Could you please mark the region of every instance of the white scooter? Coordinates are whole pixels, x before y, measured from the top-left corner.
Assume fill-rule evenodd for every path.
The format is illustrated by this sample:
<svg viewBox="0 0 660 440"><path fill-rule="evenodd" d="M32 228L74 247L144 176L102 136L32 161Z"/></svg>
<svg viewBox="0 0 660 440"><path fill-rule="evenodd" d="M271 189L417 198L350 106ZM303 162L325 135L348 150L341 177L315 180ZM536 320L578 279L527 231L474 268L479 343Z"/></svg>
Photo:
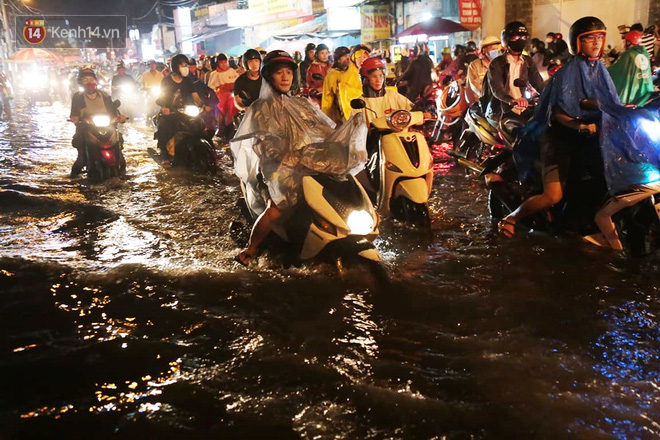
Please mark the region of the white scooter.
<svg viewBox="0 0 660 440"><path fill-rule="evenodd" d="M404 110L397 110L386 116L372 120L366 148L371 156L367 168L367 174L373 187L377 191L376 206L380 215L384 217L393 217L421 227L430 227L430 217L428 207L428 202L433 180L433 158L423 134L409 131L410 127L423 124L424 116L422 112L411 112ZM350 103L354 109L366 108L365 100L357 99Z"/></svg>

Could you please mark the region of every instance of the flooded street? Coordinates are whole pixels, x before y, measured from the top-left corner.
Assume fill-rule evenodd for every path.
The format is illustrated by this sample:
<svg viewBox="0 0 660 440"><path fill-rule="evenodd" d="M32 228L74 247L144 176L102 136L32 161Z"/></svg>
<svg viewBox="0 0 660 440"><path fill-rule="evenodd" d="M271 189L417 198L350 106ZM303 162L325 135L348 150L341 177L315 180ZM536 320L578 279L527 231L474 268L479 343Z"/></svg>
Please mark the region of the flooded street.
<svg viewBox="0 0 660 440"><path fill-rule="evenodd" d="M232 261L239 248L229 235L229 224L241 216L236 204L240 191L227 158L221 157L217 176L193 176L164 170L147 155L147 147L155 147L152 129L141 120L123 125L128 177L125 181L90 185L85 177L68 178L76 153L70 142L76 127L66 121L70 108L59 104L28 107L18 101L13 122L0 121L0 314L1 438L70 438L474 439L654 439L660 437L660 256L636 260L584 244L578 239L522 234L509 242L492 234L483 183L448 163L438 162L432 196L433 237L385 220L377 243L392 282L383 287L355 268L340 275L335 268L319 264L290 268L264 254L249 270Z"/></svg>

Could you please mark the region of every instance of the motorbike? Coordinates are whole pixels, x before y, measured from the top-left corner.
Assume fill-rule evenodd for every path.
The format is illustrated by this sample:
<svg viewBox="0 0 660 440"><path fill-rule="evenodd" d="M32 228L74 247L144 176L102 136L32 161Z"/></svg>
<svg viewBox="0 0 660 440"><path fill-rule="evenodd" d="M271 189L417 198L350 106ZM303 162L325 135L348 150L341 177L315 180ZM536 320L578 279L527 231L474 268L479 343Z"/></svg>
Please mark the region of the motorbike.
<svg viewBox="0 0 660 440"><path fill-rule="evenodd" d="M285 220L278 220L272 231L284 241L294 245L296 258L302 260L321 259L341 265L348 260L377 263L381 261L381 255L371 242L378 236L379 218L365 190L352 175L338 176L316 173L302 177L303 199L294 209L291 215ZM244 215L250 224L254 222L263 210L252 210L244 200L255 195L249 195L245 184L241 182L243 197L240 202ZM231 227L233 235L245 226L239 222L234 222Z"/></svg>
<svg viewBox="0 0 660 440"><path fill-rule="evenodd" d="M140 114L140 110L138 100L137 84L133 83L124 82L120 84L112 87L112 93L113 99L117 98L124 103L123 111L129 120L136 118Z"/></svg>
<svg viewBox="0 0 660 440"><path fill-rule="evenodd" d="M622 192L612 195L608 193L603 176L588 170L588 166L583 166L578 162L569 175L562 201L549 209L525 219L521 220L521 224L530 229L549 231L553 233L573 232L582 236L587 241L597 245L626 251L632 256L641 256L649 253L660 245L660 179L646 184L635 185ZM493 219L501 219L514 210L529 196L542 192L542 184L538 182L529 184L519 181L512 151L508 146L485 162L481 174L486 177L489 194L489 211ZM585 108L596 109L598 105L594 100L585 100L580 104ZM579 159L584 164L588 159L583 157ZM612 240L602 240L609 236Z"/></svg>
<svg viewBox="0 0 660 440"><path fill-rule="evenodd" d="M196 172L207 172L215 175L217 170L215 151L209 140L209 135L205 128L204 122L200 116L200 109L194 105L187 105L169 114L174 116L171 121L176 127L176 133L167 145L167 152L171 160L171 167L176 168L184 168ZM165 159L153 149L149 148L149 154L156 160L164 163ZM158 121L163 115L161 111L154 120L157 127Z"/></svg>
<svg viewBox="0 0 660 440"><path fill-rule="evenodd" d="M156 103L157 98L160 96L160 86L156 86L143 89L143 105L146 123L148 125L152 125L154 129L158 127L154 123L154 119L160 110L159 106Z"/></svg>
<svg viewBox="0 0 660 440"><path fill-rule="evenodd" d="M524 80L516 79L513 84L524 89L523 96L528 99L529 107L520 114L509 112L504 114L497 127L493 126L484 115L478 102L469 108L465 114L462 133L449 154L455 158L458 164L463 166L469 170L478 173L482 172L485 161L496 155L505 148L512 149L519 131L531 117L539 98L539 94Z"/></svg>
<svg viewBox="0 0 660 440"><path fill-rule="evenodd" d="M95 114L86 120L78 124L83 124L84 138L84 152L88 178L93 182L101 182L114 177L124 177L126 170L126 163L122 152L123 146L123 136L117 129L117 119L107 114ZM119 100L114 102L115 107L118 108L120 104Z"/></svg>
<svg viewBox="0 0 660 440"><path fill-rule="evenodd" d="M424 136L410 130L411 126L421 125L424 121L423 112L411 112L404 110L397 110L386 116L372 120L367 143L367 150L370 155L370 159L367 165L367 175L376 192L376 207L381 217L392 217L425 228L430 228L430 217L428 207L428 202L433 180L433 159ZM356 99L350 102L353 109L367 108L364 100Z"/></svg>

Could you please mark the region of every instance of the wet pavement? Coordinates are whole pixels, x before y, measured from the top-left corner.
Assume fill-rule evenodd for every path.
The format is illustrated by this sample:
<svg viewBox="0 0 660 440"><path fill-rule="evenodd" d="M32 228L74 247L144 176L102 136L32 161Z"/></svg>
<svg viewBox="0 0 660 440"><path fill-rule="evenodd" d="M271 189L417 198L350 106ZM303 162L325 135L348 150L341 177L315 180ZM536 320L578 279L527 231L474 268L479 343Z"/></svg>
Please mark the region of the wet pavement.
<svg viewBox="0 0 660 440"><path fill-rule="evenodd" d="M76 155L70 143L75 127L66 121L68 108L59 104L25 107L18 101L13 122L0 121L0 316L1 438L107 438L498 439L651 439L660 437L660 353L658 257L634 259L592 247L575 238L556 238L532 233L507 241L492 234L483 184L448 162L438 161L432 197L433 230L431 236L385 220L377 242L392 282L384 287L356 268L339 275L335 267L315 263L286 269L279 259L262 256L249 270L232 261L239 248L229 235L229 224L241 216L235 204L240 192L228 160L220 154L221 171L215 176L196 176L164 170L145 153L154 143L152 130L141 120L123 125L128 179L92 185L84 178L67 177Z"/></svg>

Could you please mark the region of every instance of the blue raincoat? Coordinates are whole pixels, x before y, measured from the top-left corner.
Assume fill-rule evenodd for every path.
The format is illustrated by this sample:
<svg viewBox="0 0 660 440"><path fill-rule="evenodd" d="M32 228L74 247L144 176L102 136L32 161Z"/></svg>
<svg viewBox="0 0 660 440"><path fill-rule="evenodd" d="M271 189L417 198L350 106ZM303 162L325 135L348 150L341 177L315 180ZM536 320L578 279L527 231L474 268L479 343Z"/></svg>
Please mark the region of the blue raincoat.
<svg viewBox="0 0 660 440"><path fill-rule="evenodd" d="M624 107L621 103L609 73L600 61L590 61L581 56L573 56L565 64L549 81L542 94L534 116L523 130L520 143L514 148L514 155L521 179L527 182L532 176L534 162L540 158L540 140L551 122L553 110L557 107L572 118L579 118L588 123L600 121L599 140L605 176L609 191L614 194L627 189L633 185L649 183L660 179L660 121L657 113L644 109L632 109ZM587 110L580 108L580 101L586 98L597 98L601 105L601 111ZM576 142L580 141L576 132Z"/></svg>

